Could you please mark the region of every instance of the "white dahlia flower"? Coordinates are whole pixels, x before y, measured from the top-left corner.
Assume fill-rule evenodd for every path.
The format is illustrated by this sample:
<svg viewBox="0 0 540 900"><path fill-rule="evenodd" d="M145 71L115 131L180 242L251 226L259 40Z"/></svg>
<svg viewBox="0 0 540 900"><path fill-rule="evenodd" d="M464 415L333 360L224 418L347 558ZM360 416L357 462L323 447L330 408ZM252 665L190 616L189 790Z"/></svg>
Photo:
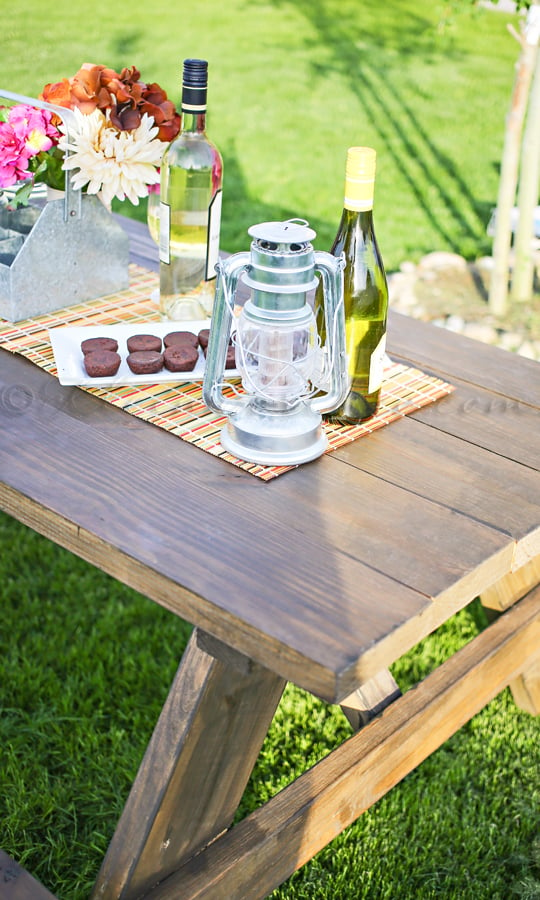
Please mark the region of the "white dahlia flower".
<svg viewBox="0 0 540 900"><path fill-rule="evenodd" d="M77 107L74 111L77 126L68 128L63 124L58 127L63 134L57 146L67 155L62 166L66 170L76 170L71 179L73 187L77 189L87 186L88 194L100 194L105 205L109 206L114 196L123 201L126 197L137 206L140 198L148 195L148 185L159 183L160 177L157 168L167 144L156 138L158 130L152 117L144 112L139 127L130 131L120 131L111 124L107 115L96 109L90 114L83 114Z"/></svg>

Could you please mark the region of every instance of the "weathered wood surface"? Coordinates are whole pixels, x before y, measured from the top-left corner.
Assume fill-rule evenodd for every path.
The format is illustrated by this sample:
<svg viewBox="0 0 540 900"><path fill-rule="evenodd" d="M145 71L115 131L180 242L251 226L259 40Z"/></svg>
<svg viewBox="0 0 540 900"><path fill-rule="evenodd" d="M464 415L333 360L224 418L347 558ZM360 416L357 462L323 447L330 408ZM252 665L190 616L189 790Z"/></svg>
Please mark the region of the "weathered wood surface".
<svg viewBox="0 0 540 900"><path fill-rule="evenodd" d="M343 712L354 730L358 730L378 715L401 695L401 690L389 670L384 669L373 678L361 685L358 689L343 700L340 705Z"/></svg>
<svg viewBox="0 0 540 900"><path fill-rule="evenodd" d="M398 318L397 347L415 363L435 361L457 388L451 396L372 435L267 484L75 388L67 388L25 360L0 352L0 416L0 502L7 511L283 677L333 702L339 702L485 589L540 552L540 489L536 448L539 414L532 404L528 362L471 341L460 342L455 353L455 335ZM511 409L499 408L506 384L511 390ZM493 386L489 391L472 383L472 376Z"/></svg>
<svg viewBox="0 0 540 900"><path fill-rule="evenodd" d="M528 561L519 569L506 575L500 580L482 592L481 597L482 605L487 608L499 611L503 611L514 603L540 582L540 557L537 557Z"/></svg>
<svg viewBox="0 0 540 900"><path fill-rule="evenodd" d="M499 529L329 456L266 485L160 430L75 389L66 389L31 363L0 353L0 390L20 378L33 399L22 415L12 416L9 409L0 408L0 501L8 512L271 669L330 701L338 701L379 671L513 566L517 536ZM398 435L394 454L400 455Z"/></svg>
<svg viewBox="0 0 540 900"><path fill-rule="evenodd" d="M6 511L197 626L149 746L96 885L95 898L148 898L261 898L384 794L509 683L529 711L538 711L538 588L506 612L488 629L412 691L398 699L387 666L478 594L489 607L506 608L537 582L540 549L539 384L537 364L399 316L391 316L390 353L455 383L454 394L374 434L267 484L75 388L66 388L27 361L0 351L0 503ZM286 678L334 703L342 701L355 722L386 709L376 720L256 813L227 831ZM142 225L125 223L133 237L134 260L155 267L158 252ZM25 900L26 894L12 894L4 900Z"/></svg>
<svg viewBox="0 0 540 900"><path fill-rule="evenodd" d="M267 895L401 780L497 695L534 658L540 639L540 587L533 592L432 673L419 685L396 701L378 718L236 826L146 896L145 900L235 900L259 900Z"/></svg>
<svg viewBox="0 0 540 900"><path fill-rule="evenodd" d="M0 849L0 900L56 900L55 896L50 892L27 871L6 853Z"/></svg>
<svg viewBox="0 0 540 900"><path fill-rule="evenodd" d="M505 576L481 594L480 600L492 620L497 617L498 613L507 609L526 594L532 587L540 582L540 556L524 564L522 568ZM537 656L509 686L512 692L516 704L525 711L533 715L540 715L540 648Z"/></svg>
<svg viewBox="0 0 540 900"><path fill-rule="evenodd" d="M177 868L184 861L230 826L274 714L285 684L278 676L230 650L226 650L227 664L217 660L199 646L198 634L194 630L105 858L92 895L95 900L134 900Z"/></svg>

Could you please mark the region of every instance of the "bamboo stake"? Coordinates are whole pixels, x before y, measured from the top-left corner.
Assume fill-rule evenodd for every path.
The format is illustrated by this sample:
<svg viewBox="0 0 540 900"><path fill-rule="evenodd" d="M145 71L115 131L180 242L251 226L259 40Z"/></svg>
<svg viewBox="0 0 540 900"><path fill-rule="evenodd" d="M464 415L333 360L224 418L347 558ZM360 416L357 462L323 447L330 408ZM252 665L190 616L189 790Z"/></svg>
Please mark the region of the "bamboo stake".
<svg viewBox="0 0 540 900"><path fill-rule="evenodd" d="M505 315L507 308L508 280L511 240L511 216L517 186L519 165L519 150L530 84L536 60L538 39L538 22L540 14L540 7L535 4L528 11L524 34L518 36L512 31L521 44L521 53L519 58L510 109L507 120L500 178L493 250L493 259L494 263L489 294L489 305L494 315Z"/></svg>
<svg viewBox="0 0 540 900"><path fill-rule="evenodd" d="M540 178L540 54L537 54L535 70L529 100L529 105L523 139L518 198L519 217L514 244L515 258L512 276L511 295L513 301L525 301L531 299L533 292L534 266L533 253L534 225L535 208L538 202Z"/></svg>

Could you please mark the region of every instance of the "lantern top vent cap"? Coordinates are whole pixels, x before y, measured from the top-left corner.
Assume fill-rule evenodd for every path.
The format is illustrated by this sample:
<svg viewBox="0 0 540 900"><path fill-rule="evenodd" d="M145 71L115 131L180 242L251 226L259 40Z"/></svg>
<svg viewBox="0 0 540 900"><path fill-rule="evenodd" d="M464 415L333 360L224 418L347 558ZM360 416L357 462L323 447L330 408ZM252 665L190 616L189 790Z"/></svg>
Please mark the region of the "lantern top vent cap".
<svg viewBox="0 0 540 900"><path fill-rule="evenodd" d="M259 242L270 244L281 245L300 245L312 241L316 236L316 232L310 228L307 221L302 219L291 219L281 222L268 222L255 225L248 229L248 234Z"/></svg>

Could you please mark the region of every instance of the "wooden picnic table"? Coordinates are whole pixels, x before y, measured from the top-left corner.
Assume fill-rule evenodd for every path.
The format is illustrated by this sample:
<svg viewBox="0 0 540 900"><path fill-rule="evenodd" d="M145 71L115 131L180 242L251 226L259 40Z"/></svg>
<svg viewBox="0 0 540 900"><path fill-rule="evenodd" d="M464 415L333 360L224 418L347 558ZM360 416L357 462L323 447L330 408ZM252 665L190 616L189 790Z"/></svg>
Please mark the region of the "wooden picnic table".
<svg viewBox="0 0 540 900"><path fill-rule="evenodd" d="M32 401L20 416L0 402L0 504L9 514L138 591L195 626L96 882L93 900L212 898L244 900L266 896L396 784L509 684L520 706L534 713L540 708L540 413L540 367L537 363L395 313L389 317L389 354L455 385L454 393L373 433L267 483L75 387L65 387L27 359L0 351L0 392L21 384ZM350 739L259 809L231 828L233 818L287 680L344 709L355 730ZM388 670L393 662L479 595L485 606L500 613L487 628L403 697ZM51 897L23 868L0 854L0 870L12 872L0 885L0 898ZM157 268L157 251L142 224L123 220L132 240L133 260L149 268Z"/></svg>

